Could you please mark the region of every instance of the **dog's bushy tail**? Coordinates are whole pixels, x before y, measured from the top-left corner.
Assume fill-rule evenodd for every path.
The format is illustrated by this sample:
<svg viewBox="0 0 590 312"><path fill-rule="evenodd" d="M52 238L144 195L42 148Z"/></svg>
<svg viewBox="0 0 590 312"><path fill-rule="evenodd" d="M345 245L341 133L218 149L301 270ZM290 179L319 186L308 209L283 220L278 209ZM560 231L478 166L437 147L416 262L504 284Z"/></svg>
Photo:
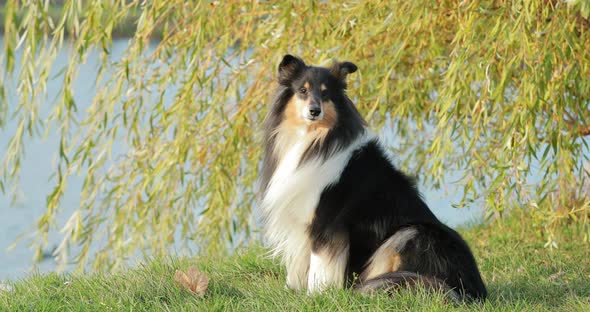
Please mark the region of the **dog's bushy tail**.
<svg viewBox="0 0 590 312"><path fill-rule="evenodd" d="M462 296L456 291L450 287L443 281L438 278L420 275L412 272L404 271L397 271L395 272L389 272L367 280L355 285L354 288L355 291L363 294L369 294L376 291L382 291L390 293L400 288L416 288L421 287L429 290L442 292L454 302L458 303L463 300Z"/></svg>

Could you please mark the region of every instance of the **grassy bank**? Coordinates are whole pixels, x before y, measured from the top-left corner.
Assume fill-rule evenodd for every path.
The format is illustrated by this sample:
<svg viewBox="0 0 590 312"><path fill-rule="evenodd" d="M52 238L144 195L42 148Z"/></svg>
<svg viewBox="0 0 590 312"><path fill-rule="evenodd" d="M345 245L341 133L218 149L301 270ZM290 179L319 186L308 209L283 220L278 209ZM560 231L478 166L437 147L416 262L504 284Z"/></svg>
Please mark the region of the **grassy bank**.
<svg viewBox="0 0 590 312"><path fill-rule="evenodd" d="M91 274L79 276L59 275L34 275L22 280L11 283L12 291L0 291L0 310L24 311L29 310L43 311L64 310L102 311L111 310L200 310L242 310L249 311L314 310L318 311L331 310L466 310L509 311L520 310L533 311L553 309L572 311L590 311L590 247L582 241L581 235L571 228L562 229L559 233L561 242L557 250L544 250L542 241L532 229L526 218L515 218L507 223L472 227L461 231L473 248L490 292L490 299L483 305L453 305L445 302L440 295L407 291L398 293L392 298L382 295L367 297L354 294L347 290L332 290L320 296L313 297L283 289L284 271L276 262L264 257L262 248L254 247L235 256L219 259L208 258L155 260L139 268L115 274ZM176 269L184 270L191 266L196 266L210 277L209 288L203 297L196 296L181 288L173 278Z"/></svg>

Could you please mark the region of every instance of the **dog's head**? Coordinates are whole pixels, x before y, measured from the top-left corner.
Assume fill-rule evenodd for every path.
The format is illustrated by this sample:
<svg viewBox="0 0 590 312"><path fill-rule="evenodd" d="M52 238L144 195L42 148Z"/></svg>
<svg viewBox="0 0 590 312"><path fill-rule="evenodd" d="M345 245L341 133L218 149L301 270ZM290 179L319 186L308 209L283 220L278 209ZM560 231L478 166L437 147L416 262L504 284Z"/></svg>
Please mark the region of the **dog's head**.
<svg viewBox="0 0 590 312"><path fill-rule="evenodd" d="M263 189L267 186L279 160L284 158L292 146L297 143L305 144L306 148L299 162L320 158L326 159L332 153L346 146L365 131L366 123L346 94L346 76L357 71L357 66L350 62L334 62L330 68L309 66L301 59L291 55L285 55L278 67L278 86L275 96L265 120L264 130L265 144L265 158L261 183Z"/></svg>
<svg viewBox="0 0 590 312"><path fill-rule="evenodd" d="M301 59L291 55L285 55L278 68L278 81L281 86L289 91L290 96L284 109L284 117L287 122L293 125L307 126L310 130L319 129L331 129L337 122L340 109L337 105L346 105L348 101L345 95L346 83L346 76L357 71L357 66L350 62L334 62L331 68L308 66Z"/></svg>

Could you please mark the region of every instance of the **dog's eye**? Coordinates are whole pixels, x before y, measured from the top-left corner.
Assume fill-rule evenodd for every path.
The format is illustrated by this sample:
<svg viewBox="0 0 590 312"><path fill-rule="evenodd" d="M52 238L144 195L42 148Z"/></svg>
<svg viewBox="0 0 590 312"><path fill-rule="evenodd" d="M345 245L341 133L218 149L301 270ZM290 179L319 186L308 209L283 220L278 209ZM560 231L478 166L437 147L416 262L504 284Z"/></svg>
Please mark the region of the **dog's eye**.
<svg viewBox="0 0 590 312"><path fill-rule="evenodd" d="M305 87L301 87L299 90L299 91L301 94L305 94L307 93L307 89Z"/></svg>
<svg viewBox="0 0 590 312"><path fill-rule="evenodd" d="M322 100L327 100L329 98L329 94L327 90L323 90L322 92L321 90L321 96Z"/></svg>

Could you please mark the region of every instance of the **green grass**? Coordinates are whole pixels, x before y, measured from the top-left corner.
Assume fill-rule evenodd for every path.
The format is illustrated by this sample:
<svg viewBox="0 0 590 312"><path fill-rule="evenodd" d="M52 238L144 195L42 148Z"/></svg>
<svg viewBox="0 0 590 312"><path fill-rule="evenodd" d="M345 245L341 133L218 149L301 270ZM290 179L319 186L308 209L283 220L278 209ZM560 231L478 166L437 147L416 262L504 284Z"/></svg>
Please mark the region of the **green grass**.
<svg viewBox="0 0 590 312"><path fill-rule="evenodd" d="M311 296L284 289L284 270L276 261L266 258L264 248L252 247L231 257L210 259L204 257L160 260L154 260L138 268L114 274L89 274L81 275L35 274L25 279L9 283L13 288L11 292L0 291L0 310L21 311L55 311L162 310L179 311L226 310L263 311L296 310L300 311L355 310L410 310L435 311L440 310L533 311L545 310L590 311L590 247L572 227L559 230L560 245L558 250L544 249L539 233L535 233L526 218L513 218L503 224L479 225L461 231L473 249L489 289L489 299L483 304L456 305L446 302L442 295L417 291L402 291L391 297L384 295L362 296L347 290L331 290L321 295ZM179 287L172 279L176 269L183 270L195 265L210 276L209 289L203 297L195 296Z"/></svg>

